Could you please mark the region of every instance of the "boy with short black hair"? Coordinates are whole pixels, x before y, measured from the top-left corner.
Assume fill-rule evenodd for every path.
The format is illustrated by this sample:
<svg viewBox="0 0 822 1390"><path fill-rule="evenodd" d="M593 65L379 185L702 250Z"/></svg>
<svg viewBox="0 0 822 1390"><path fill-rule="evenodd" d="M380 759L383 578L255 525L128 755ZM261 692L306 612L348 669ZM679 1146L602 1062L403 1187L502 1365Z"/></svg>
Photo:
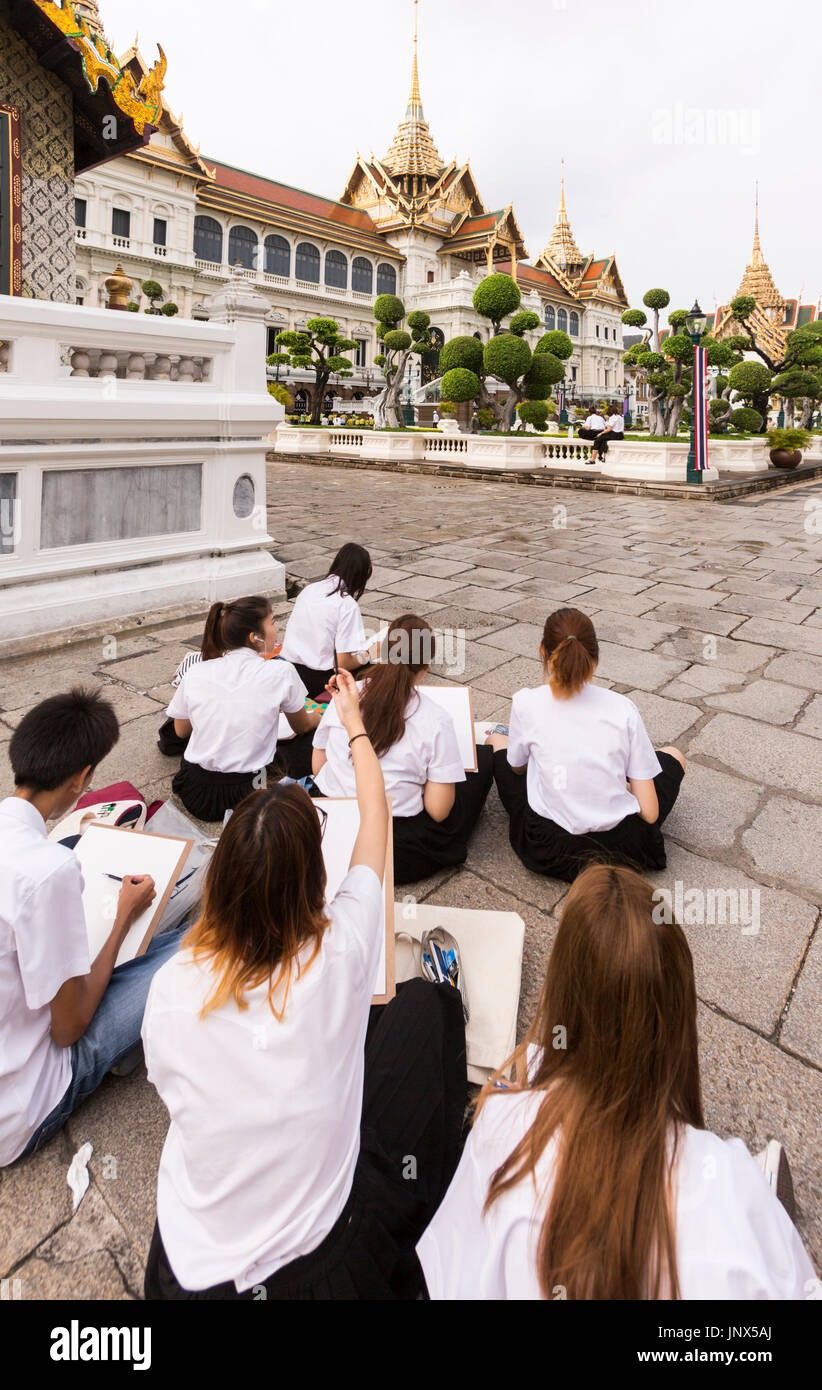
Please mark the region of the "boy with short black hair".
<svg viewBox="0 0 822 1390"><path fill-rule="evenodd" d="M0 803L0 1168L37 1149L61 1129L72 1111L139 1042L146 996L154 972L177 950L182 927L155 939L146 955L115 969L116 959L129 926L155 898L154 883L148 876L124 879L110 936L92 965L82 904L83 880L79 861L72 851L47 839L46 821L68 813L89 785L96 768L116 744L120 731L113 707L99 692L78 688L43 701L23 718L8 746L17 792Z"/></svg>

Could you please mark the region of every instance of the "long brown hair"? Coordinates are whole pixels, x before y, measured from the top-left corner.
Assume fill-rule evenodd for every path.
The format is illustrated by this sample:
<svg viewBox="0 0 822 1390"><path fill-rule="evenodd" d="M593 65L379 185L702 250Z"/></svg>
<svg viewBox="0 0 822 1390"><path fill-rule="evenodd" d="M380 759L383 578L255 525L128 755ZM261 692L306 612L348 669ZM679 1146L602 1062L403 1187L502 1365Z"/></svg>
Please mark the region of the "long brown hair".
<svg viewBox="0 0 822 1390"><path fill-rule="evenodd" d="M303 968L307 969L318 953L328 921L325 914L326 873L322 854L320 821L311 799L301 787L277 785L251 793L234 812L220 838L206 874L201 915L187 935L185 945L193 950L195 959L207 962L215 980L201 1011L202 1018L232 998L239 1009L247 1008L246 992L268 982L270 1009L279 1020L284 1016L295 960L307 944L314 948ZM284 991L280 1007L275 1006L274 997L281 985Z"/></svg>
<svg viewBox="0 0 822 1390"><path fill-rule="evenodd" d="M551 614L545 622L542 643L542 649L550 673L549 686L557 698L567 698L578 693L594 674L599 658L598 642L591 619L576 608L562 608Z"/></svg>
<svg viewBox="0 0 822 1390"><path fill-rule="evenodd" d="M272 611L270 602L265 597L257 595L244 597L228 603L218 602L211 606L206 622L201 650L203 660L210 660L248 644L249 634L253 632L262 636L264 623Z"/></svg>
<svg viewBox="0 0 822 1390"><path fill-rule="evenodd" d="M386 639L388 645L387 662L379 665L367 675L360 702L361 717L377 756L382 756L403 737L408 703L415 690L415 677L432 663L434 656L434 635L430 626L424 619L411 615L405 615L390 624Z"/></svg>
<svg viewBox="0 0 822 1390"><path fill-rule="evenodd" d="M653 888L630 869L596 865L584 870L570 889L548 966L535 1022L513 1057L522 1090L544 1094L531 1128L492 1177L485 1210L505 1192L534 1173L539 1160L552 1138L557 1144L553 1183L538 1246L538 1273L543 1294L550 1298L559 1285L575 1299L650 1299L679 1297L671 1175L681 1125L704 1128L697 1051L696 995L691 954L681 927L654 908ZM494 1095L496 1104L506 1104L505 1093L488 1083L478 1100L478 1109ZM543 1051L529 1078L524 1073L528 1047L534 1043Z"/></svg>

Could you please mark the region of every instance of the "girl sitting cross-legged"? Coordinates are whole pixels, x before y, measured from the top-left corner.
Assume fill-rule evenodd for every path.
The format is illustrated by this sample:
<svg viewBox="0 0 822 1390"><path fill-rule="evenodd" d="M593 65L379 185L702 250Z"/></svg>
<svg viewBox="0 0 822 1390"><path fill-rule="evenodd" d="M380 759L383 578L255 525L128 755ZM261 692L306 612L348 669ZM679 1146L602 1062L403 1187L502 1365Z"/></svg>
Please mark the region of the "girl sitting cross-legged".
<svg viewBox="0 0 822 1390"><path fill-rule="evenodd" d="M636 707L626 696L591 684L600 654L592 620L577 609L565 608L552 613L546 621L540 652L545 677L542 687L521 690L513 696L509 736L491 735L487 741L495 749L494 774L501 799L510 818L509 841L524 864L533 871L570 882L590 861L605 859L644 870L665 868L666 860L661 826L676 801L686 766L682 753L672 746L655 751Z"/></svg>
<svg viewBox="0 0 822 1390"><path fill-rule="evenodd" d="M478 747L478 771L465 773L453 722L447 713L417 690L434 658L435 636L426 620L407 614L391 624L386 638L388 661L371 669L361 685L362 720L381 763L387 791L393 802L394 880L398 885L419 880L441 868L465 862L468 842L489 791L493 774L493 757L486 747ZM354 794L354 770L346 733L334 708L329 706L315 734L312 767L318 796L349 797Z"/></svg>
<svg viewBox="0 0 822 1390"><path fill-rule="evenodd" d="M358 602L371 576L372 566L368 551L353 542L343 546L336 556L325 578L307 586L298 596L287 625L282 650L283 658L293 663L310 696L314 699L323 692L336 668L357 672L368 660L364 625Z"/></svg>
<svg viewBox="0 0 822 1390"><path fill-rule="evenodd" d="M310 771L311 738L321 715L305 711L306 690L292 665L281 659L263 660L276 646L277 631L268 599L253 595L227 604L215 603L209 612L204 642L222 656L192 665L183 677L167 711L178 737L189 741L172 786L189 813L205 821L223 820L225 811L233 808L270 776L278 779L285 772L298 779ZM298 737L278 745L278 725L281 710Z"/></svg>
<svg viewBox="0 0 822 1390"><path fill-rule="evenodd" d="M347 874L333 900L327 904L322 815L301 786L277 784L249 795L227 823L208 868L201 916L185 939L179 958L154 976L142 1033L148 1073L169 1112L170 1126L158 1168L157 1220L144 1284L147 1299L414 1299L423 1291L422 1275L413 1249L449 1184L459 1159L467 1093L464 1022L460 994L449 985L410 980L385 1007L371 1007L382 932L388 817L382 772L361 719L356 683L343 671L334 681L336 712L351 746L360 825Z"/></svg>
<svg viewBox="0 0 822 1390"><path fill-rule="evenodd" d="M630 869L591 866L575 882L567 895L534 1023L513 1059L517 1081L506 1083L507 1065L480 1095L477 1117L452 1185L418 1247L430 1297L439 1300L657 1300L804 1299L818 1289L812 1265L778 1194L787 1163L775 1139L756 1162L739 1139L724 1140L706 1129L702 1108L697 1037L697 1004L692 958L684 933L669 913L660 916L651 886Z"/></svg>

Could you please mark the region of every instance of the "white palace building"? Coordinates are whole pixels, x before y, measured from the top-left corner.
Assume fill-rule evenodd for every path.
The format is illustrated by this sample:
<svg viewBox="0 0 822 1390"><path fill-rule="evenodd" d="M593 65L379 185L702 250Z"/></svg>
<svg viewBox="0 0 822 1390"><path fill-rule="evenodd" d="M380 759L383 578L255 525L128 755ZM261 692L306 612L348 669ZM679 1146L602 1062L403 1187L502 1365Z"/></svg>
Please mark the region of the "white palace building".
<svg viewBox="0 0 822 1390"><path fill-rule="evenodd" d="M436 346L458 334L488 335L488 323L473 312L472 297L478 281L492 269L515 275L523 292L523 307L536 310L546 328L567 330L576 348L566 375L569 400L623 400L621 314L628 305L614 257L580 253L566 214L563 179L558 216L544 251L530 264L512 205L489 212L480 196L469 163L447 162L439 155L425 118L420 95L415 33L410 98L391 147L383 159L358 157L338 201L285 186L267 175L246 172L200 154L162 96L157 128L145 145L110 160L76 181L76 302L89 306L106 304L106 281L120 264L133 283L136 301L143 281L156 280L184 318L203 316L203 303L239 269L268 302L269 351L278 331L300 328L313 316L335 317L345 335L358 342L355 376L333 388L338 399L361 400L378 390L377 347L372 307L378 293L399 293L407 308L429 312ZM135 43L119 62L139 85L149 71ZM310 404L311 376L293 371L286 374L299 408ZM437 350L417 365L415 386L438 377ZM74 8L96 11L94 0Z"/></svg>

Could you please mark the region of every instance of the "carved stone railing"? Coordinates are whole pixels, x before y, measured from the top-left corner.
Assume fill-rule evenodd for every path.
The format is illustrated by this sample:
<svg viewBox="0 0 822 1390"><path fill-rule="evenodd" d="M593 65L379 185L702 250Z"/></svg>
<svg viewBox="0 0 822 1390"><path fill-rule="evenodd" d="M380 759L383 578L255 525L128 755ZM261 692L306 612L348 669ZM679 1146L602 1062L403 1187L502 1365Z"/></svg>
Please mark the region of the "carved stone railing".
<svg viewBox="0 0 822 1390"><path fill-rule="evenodd" d="M213 359L200 356L188 356L180 354L162 354L130 350L100 349L71 346L66 349L71 378L92 379L114 379L132 381L168 381L199 384L210 381Z"/></svg>

